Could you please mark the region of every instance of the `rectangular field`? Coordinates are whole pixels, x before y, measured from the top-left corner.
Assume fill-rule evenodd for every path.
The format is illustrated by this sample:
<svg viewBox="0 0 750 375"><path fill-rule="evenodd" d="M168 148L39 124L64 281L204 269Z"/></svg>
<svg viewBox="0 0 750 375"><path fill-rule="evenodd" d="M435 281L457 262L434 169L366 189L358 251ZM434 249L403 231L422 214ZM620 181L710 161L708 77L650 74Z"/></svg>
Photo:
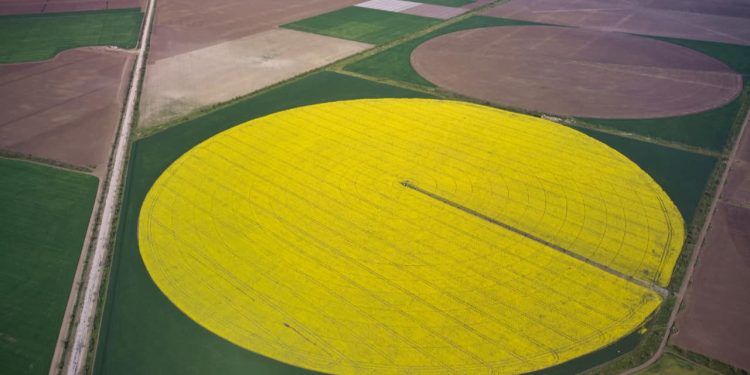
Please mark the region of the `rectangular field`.
<svg viewBox="0 0 750 375"><path fill-rule="evenodd" d="M140 127L146 127L162 123L187 114L199 108L235 98L301 74L371 47L367 44L285 29L274 29L155 61L148 66L144 85L144 92L140 104Z"/></svg>
<svg viewBox="0 0 750 375"><path fill-rule="evenodd" d="M0 101L3 105L3 110L0 114L0 149L41 158L54 160L78 166L95 168L107 162L120 115L134 55L116 51L88 49L77 49L63 52L52 60L34 63L0 65Z"/></svg>
<svg viewBox="0 0 750 375"><path fill-rule="evenodd" d="M746 334L750 328L750 321L747 312L750 307L750 299L746 289L750 282L750 236L748 230L750 223L750 196L747 189L750 176L748 169L750 162L750 132L746 128L733 162L729 167L728 177L710 224L685 300L685 307L680 313L676 322L677 332L672 339L672 343L682 348L716 359L750 372L750 340Z"/></svg>
<svg viewBox="0 0 750 375"><path fill-rule="evenodd" d="M117 46L123 48L132 48L136 45L142 17L141 10L137 8L82 12L0 16L0 63L15 63L49 59L61 51L74 48L88 46Z"/></svg>
<svg viewBox="0 0 750 375"><path fill-rule="evenodd" d="M55 347L89 221L98 183L95 177L22 161L0 158L0 248L0 311L0 361L3 374L47 374Z"/></svg>
<svg viewBox="0 0 750 375"><path fill-rule="evenodd" d="M440 22L441 20L411 15L357 7L350 7L287 24L282 27L362 42L372 44L383 44Z"/></svg>
<svg viewBox="0 0 750 375"><path fill-rule="evenodd" d="M37 13L74 12L110 9L140 8L146 0L110 0L106 1L96 0L12 0L8 1L0 1L0 15L26 14Z"/></svg>

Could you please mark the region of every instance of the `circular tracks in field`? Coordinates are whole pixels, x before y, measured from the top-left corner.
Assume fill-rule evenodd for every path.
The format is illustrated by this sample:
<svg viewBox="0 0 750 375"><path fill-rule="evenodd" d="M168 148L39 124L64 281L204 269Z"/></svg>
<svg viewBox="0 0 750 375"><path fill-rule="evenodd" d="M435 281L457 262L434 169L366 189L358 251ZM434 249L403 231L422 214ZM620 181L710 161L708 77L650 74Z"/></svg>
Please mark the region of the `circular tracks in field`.
<svg viewBox="0 0 750 375"><path fill-rule="evenodd" d="M610 344L638 327L659 306L659 294L604 269L661 284L667 281L683 241L682 218L665 193L646 173L613 149L581 133L541 119L468 103L419 99L372 99L329 103L288 110L242 124L208 139L182 156L161 175L146 197L139 220L139 246L147 271L164 294L188 316L211 331L244 348L293 365L331 373L526 372L558 364ZM563 248L591 260L586 262L563 252Z"/></svg>
<svg viewBox="0 0 750 375"><path fill-rule="evenodd" d="M652 118L674 116L701 112L729 102L739 94L742 86L742 77L720 61L690 49L658 40L630 35L572 28L537 26L508 26L473 29L439 36L420 45L412 54L412 64L419 74L437 85L464 95L507 106L560 115L599 118Z"/></svg>

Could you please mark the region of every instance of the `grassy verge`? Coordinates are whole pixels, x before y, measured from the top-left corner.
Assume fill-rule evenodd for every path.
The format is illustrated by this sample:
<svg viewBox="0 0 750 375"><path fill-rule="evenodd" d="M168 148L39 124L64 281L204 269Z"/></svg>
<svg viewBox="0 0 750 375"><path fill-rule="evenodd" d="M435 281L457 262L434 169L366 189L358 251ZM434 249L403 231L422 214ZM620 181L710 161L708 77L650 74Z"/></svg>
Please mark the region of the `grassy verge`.
<svg viewBox="0 0 750 375"><path fill-rule="evenodd" d="M662 374L685 375L707 375L716 374L717 372L686 359L672 352L666 352L654 365L639 373L639 375L655 375Z"/></svg>
<svg viewBox="0 0 750 375"><path fill-rule="evenodd" d="M123 48L131 48L136 45L142 17L140 8L80 12L0 16L0 63L16 63L50 59L63 50L87 46L113 45Z"/></svg>
<svg viewBox="0 0 750 375"><path fill-rule="evenodd" d="M457 31L485 27L523 25L530 25L534 23L482 16L473 16L434 31L415 39L409 40L365 59L358 61L346 66L345 70L378 78L382 78L435 88L435 85L421 77L413 68L410 61L410 57L413 50L426 41L435 37Z"/></svg>
<svg viewBox="0 0 750 375"><path fill-rule="evenodd" d="M302 31L378 45L391 41L441 22L441 20L411 15L357 7L347 7L339 10L287 24L281 27Z"/></svg>
<svg viewBox="0 0 750 375"><path fill-rule="evenodd" d="M98 185L97 179L91 176L18 160L0 159L0 269L0 293L3 297L0 303L0 358L3 374L47 374L55 347L72 282L81 252Z"/></svg>
<svg viewBox="0 0 750 375"><path fill-rule="evenodd" d="M709 369L713 371L710 373L716 373L732 375L745 375L749 373L744 370L736 368L720 361L706 357L700 354L689 351L674 346L669 348L670 353L674 353L672 355L703 369ZM658 373L657 371L652 373Z"/></svg>
<svg viewBox="0 0 750 375"><path fill-rule="evenodd" d="M210 373L233 374L260 373L298 373L304 370L269 359L233 345L196 324L170 303L152 282L142 263L137 244L137 221L141 204L148 190L164 169L183 153L202 141L241 122L292 107L331 101L370 97L424 97L423 94L328 72L322 72L256 96L241 100L136 142L132 152L109 284L108 294L101 329L95 372L108 374L157 373L201 374Z"/></svg>

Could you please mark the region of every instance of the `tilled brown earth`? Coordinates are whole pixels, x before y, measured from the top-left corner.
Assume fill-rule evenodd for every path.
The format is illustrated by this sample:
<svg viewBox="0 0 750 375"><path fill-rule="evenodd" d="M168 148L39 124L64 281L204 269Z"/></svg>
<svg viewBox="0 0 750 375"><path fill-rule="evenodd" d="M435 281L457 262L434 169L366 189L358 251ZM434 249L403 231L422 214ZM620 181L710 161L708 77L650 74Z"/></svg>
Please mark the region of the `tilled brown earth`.
<svg viewBox="0 0 750 375"><path fill-rule="evenodd" d="M447 34L427 41L414 51L411 58L412 64L423 77L440 86L464 95L511 107L561 115L606 118L656 118L700 112L726 104L739 94L742 84L741 76L719 61L690 49L653 39L623 34L573 28L538 26L515 26L474 29Z"/></svg>
<svg viewBox="0 0 750 375"><path fill-rule="evenodd" d="M686 307L680 313L676 322L678 330L671 341L680 347L717 359L748 371L750 367L750 297L748 290L750 283L750 210L750 131L746 129L730 169L697 264L686 298Z"/></svg>
<svg viewBox="0 0 750 375"><path fill-rule="evenodd" d="M153 27L149 57L149 62L236 39L273 28L280 25L361 2L361 0L230 0L219 0L210 2L189 0L161 0L157 3L155 23Z"/></svg>
<svg viewBox="0 0 750 375"><path fill-rule="evenodd" d="M726 185L724 189L724 197L728 200L745 206L750 208L750 130L746 130L744 134L728 177Z"/></svg>
<svg viewBox="0 0 750 375"><path fill-rule="evenodd" d="M146 0L35 0L31 1L15 0L0 0L0 15L26 14L35 13L46 13L69 12L99 10L112 9L133 8L144 7Z"/></svg>
<svg viewBox="0 0 750 375"><path fill-rule="evenodd" d="M95 167L106 163L119 119L127 78L134 55L100 49L80 49L65 51L52 60L36 63L0 65L0 102L2 106L0 113L0 149L59 161L80 166Z"/></svg>
<svg viewBox="0 0 750 375"><path fill-rule="evenodd" d="M210 4L189 0L160 0L157 4L155 21L144 84L139 121L139 127L143 128L161 124L188 114L200 108L247 94L358 52L370 46L340 39L278 29L279 25L337 9L360 2L356 0L216 0Z"/></svg>
<svg viewBox="0 0 750 375"><path fill-rule="evenodd" d="M750 282L750 210L720 202L715 213L686 298L686 309L681 312L676 324L678 331L673 337L673 343L681 347L750 371L750 313L750 295L747 290Z"/></svg>
<svg viewBox="0 0 750 375"><path fill-rule="evenodd" d="M693 39L746 45L750 44L750 3L743 0L636 0L624 1L602 0L512 0L484 12L484 15L558 25L573 26L608 31L616 31L637 34Z"/></svg>

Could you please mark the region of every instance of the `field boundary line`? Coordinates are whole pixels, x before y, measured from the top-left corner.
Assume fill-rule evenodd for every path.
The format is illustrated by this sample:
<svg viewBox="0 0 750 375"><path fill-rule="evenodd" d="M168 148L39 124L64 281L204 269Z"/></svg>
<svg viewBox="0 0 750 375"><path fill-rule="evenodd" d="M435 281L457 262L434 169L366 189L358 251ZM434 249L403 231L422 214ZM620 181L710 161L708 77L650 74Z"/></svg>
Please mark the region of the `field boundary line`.
<svg viewBox="0 0 750 375"><path fill-rule="evenodd" d="M466 213L515 233L561 253L597 268L616 277L651 290L666 298L668 294L668 290L655 284L638 279L613 269L610 267L583 256L523 230L483 214L477 211L434 193L421 188L408 180L400 181L400 185L450 206Z"/></svg>
<svg viewBox="0 0 750 375"><path fill-rule="evenodd" d="M549 118L551 121L561 123L576 128L596 131L602 133L613 135L638 141L658 145L664 147L693 153L711 157L720 158L723 156L723 152L719 151L708 150L703 148L678 142L674 142L658 138L641 135L634 133L612 129L601 126L594 125L587 122L576 119L563 119L557 122Z"/></svg>
<svg viewBox="0 0 750 375"><path fill-rule="evenodd" d="M69 375L85 374L87 356L90 348L92 333L95 323L102 281L108 258L108 252L119 201L119 195L121 188L130 138L132 130L135 109L141 84L141 79L144 69L146 52L150 35L156 0L150 0L148 7L140 40L138 56L133 71L127 98L112 156L113 160L110 169L110 175L103 188L104 196L104 201L99 213L100 222L93 245L94 246L88 273L85 279L85 289L82 297L79 318L75 331L67 367L63 372Z"/></svg>
<svg viewBox="0 0 750 375"><path fill-rule="evenodd" d="M11 152L4 150L0 150L0 159L10 160L24 162L37 165L73 173L89 175L98 177L94 170L88 168L57 161L53 159L42 158L20 153Z"/></svg>
<svg viewBox="0 0 750 375"><path fill-rule="evenodd" d="M417 38L421 37L434 31L479 14L480 11L505 2L509 0L493 0L493 1L455 17L443 21L429 27L373 47L302 73L225 101L207 105L196 109L177 118L160 123L150 124L146 126L137 126L135 130L135 137L140 140L180 125L186 122L209 114L232 105L238 102L261 95L270 91L307 78L317 73L328 71L360 78L369 77L368 80L382 84L398 87L401 85L390 84L385 81L379 81L373 77L363 76L359 77L344 69L345 66ZM425 89L411 90L425 92Z"/></svg>
<svg viewBox="0 0 750 375"><path fill-rule="evenodd" d="M703 247L704 242L722 193L737 152L743 139L744 134L750 121L750 110L746 110L745 118L737 135L729 155L726 161L726 165L718 182L715 195L712 201L697 240L679 290L667 324L665 328L665 333L656 352L644 363L636 367L630 369L623 372L622 375L633 375L655 364L663 355L671 334L689 285L692 279L698 257Z"/></svg>
<svg viewBox="0 0 750 375"><path fill-rule="evenodd" d="M370 75L350 71L340 67L331 67L328 70L336 73L374 82L379 83L428 94L447 100L459 100L489 106L496 108L539 117L571 128L591 130L664 147L711 157L720 158L723 156L723 152L704 149L677 142L672 142L657 138L644 136L633 133L620 131L593 125L576 119L559 118L553 115L541 112L532 111L479 99L468 97L445 90L439 87L431 87L399 81L388 78L370 76Z"/></svg>

